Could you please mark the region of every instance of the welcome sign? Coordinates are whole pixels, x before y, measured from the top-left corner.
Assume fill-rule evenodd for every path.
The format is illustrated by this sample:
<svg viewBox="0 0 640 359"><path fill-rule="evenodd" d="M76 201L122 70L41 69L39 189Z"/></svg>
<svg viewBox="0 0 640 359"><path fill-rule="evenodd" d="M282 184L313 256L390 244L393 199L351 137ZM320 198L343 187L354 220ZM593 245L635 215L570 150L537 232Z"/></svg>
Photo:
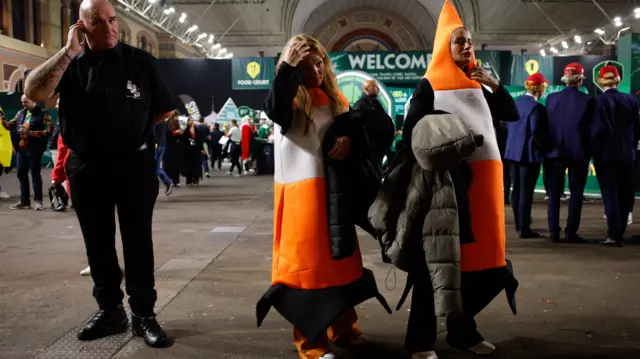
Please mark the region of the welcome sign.
<svg viewBox="0 0 640 359"><path fill-rule="evenodd" d="M271 57L253 57L249 58L232 58L232 90L266 90L271 88L273 79L275 78L275 58Z"/></svg>
<svg viewBox="0 0 640 359"><path fill-rule="evenodd" d="M432 55L425 51L410 51L398 52L394 51L392 52L365 52L343 53L329 53L335 72L339 73L352 70L364 72L378 80L387 84L399 83L416 82L420 80L424 75Z"/></svg>

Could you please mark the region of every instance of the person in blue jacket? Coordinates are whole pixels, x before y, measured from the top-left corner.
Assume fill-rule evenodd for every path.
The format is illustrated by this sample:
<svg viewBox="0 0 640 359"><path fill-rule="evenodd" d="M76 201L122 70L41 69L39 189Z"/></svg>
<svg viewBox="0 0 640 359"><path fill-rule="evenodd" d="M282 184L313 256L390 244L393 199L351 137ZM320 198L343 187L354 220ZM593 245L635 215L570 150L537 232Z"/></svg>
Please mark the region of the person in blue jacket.
<svg viewBox="0 0 640 359"><path fill-rule="evenodd" d="M638 103L633 95L624 94L616 89L621 80L618 69L614 66L609 65L601 68L598 81L605 92L596 98L594 117L591 128L591 138L594 164L603 199L607 221L607 238L598 242L605 245L622 247L623 237L626 230L631 198L629 194L632 190L633 182L633 166L635 159L635 150L640 139L640 120Z"/></svg>
<svg viewBox="0 0 640 359"><path fill-rule="evenodd" d="M589 170L590 152L590 128L593 116L593 100L589 95L579 91L584 81L584 67L578 63L570 63L565 68L562 80L567 86L563 91L549 95L546 101L552 144L547 155L547 167L549 175L548 228L552 242L559 242L561 229L559 225L560 199L564 192L565 180L565 173L568 169L569 180L570 200L564 240L568 242L585 242L577 233L580 225L583 196Z"/></svg>
<svg viewBox="0 0 640 359"><path fill-rule="evenodd" d="M514 214L516 229L522 239L539 238L540 234L531 230L531 215L535 186L540 173L540 165L546 154L546 142L549 135L547 112L545 106L538 102L546 90L547 81L541 73L535 73L528 77L525 83L527 93L517 100L516 104L520 117L518 121L509 123L505 154L505 158L511 161L511 176L513 187L511 202Z"/></svg>

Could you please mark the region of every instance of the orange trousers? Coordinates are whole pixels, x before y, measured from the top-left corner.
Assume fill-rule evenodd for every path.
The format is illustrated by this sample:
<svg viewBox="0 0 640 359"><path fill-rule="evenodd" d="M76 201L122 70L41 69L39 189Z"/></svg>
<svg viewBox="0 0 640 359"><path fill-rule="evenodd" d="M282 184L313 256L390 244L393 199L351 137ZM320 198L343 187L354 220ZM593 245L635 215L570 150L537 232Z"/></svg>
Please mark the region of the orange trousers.
<svg viewBox="0 0 640 359"><path fill-rule="evenodd" d="M294 327L294 339L299 355L301 359L318 359L323 355L330 351L329 346L330 341L341 347L347 347L351 341L356 339L362 334L358 327L357 323L358 317L355 309L349 309L344 312L328 329L326 333L318 337L315 343L306 338Z"/></svg>

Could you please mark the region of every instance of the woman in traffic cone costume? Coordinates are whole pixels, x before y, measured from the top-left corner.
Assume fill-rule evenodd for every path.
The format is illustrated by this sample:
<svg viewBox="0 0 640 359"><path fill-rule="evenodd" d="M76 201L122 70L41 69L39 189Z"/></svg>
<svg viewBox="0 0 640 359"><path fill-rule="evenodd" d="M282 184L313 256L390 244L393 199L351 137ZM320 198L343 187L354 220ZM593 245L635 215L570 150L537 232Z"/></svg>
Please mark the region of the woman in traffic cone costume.
<svg viewBox="0 0 640 359"><path fill-rule="evenodd" d="M344 161L353 150L351 137L335 135L335 143L327 155L324 149L334 124L351 125L350 117L343 123L344 116L348 116L349 104L339 89L327 52L317 40L305 35L298 35L290 40L283 51L272 88L265 104L265 113L276 125L274 129L275 170L274 181L274 233L272 275L272 285L257 305L258 326L272 306L294 326L294 339L301 359L337 359L328 346L330 341L339 346L359 344L364 338L358 327L354 306L374 296L386 305L378 291L371 271L364 269L356 238L352 251L337 259L332 246L334 235L330 235L329 218L335 218L337 208L346 205L336 196L328 196L328 188L333 188L333 184L325 175L325 161ZM355 228L352 223L344 232L352 232L355 239Z"/></svg>
<svg viewBox="0 0 640 359"><path fill-rule="evenodd" d="M476 66L473 44L470 33L464 26L455 8L449 1L445 1L438 23L431 62L424 77L417 86L411 101L403 131L403 142L410 145L413 128L418 121L435 110L439 110L459 115L474 135L483 135L485 144L474 152L468 160L472 171L471 183L468 194L473 238L461 238L461 259L461 291L465 318L457 323L465 330L457 330L455 335L448 335L447 342L452 346L479 354L489 354L496 348L476 331L474 317L505 288L510 304L515 314L514 294L518 284L513 276L510 262L506 260L505 239L505 222L503 168L494 127L502 121L510 122L518 120L519 116L513 100L505 88L484 69ZM436 355L426 351L425 356L430 358ZM437 323L425 318L425 323Z"/></svg>

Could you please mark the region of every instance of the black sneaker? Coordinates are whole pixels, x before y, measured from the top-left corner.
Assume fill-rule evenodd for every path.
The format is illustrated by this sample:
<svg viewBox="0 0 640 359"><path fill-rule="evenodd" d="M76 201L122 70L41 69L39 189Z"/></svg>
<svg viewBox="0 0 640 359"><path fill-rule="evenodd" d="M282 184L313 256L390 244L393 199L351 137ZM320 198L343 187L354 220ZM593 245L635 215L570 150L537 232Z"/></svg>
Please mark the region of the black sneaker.
<svg viewBox="0 0 640 359"><path fill-rule="evenodd" d="M128 320L126 313L122 305L121 305L114 309L108 311L100 309L94 316L78 334L78 340L85 341L94 340L121 333L125 332L127 330Z"/></svg>
<svg viewBox="0 0 640 359"><path fill-rule="evenodd" d="M154 348L162 348L170 346L166 334L157 321L155 317L156 316L144 317L137 316L132 313L132 331L135 336L142 337L147 345Z"/></svg>
<svg viewBox="0 0 640 359"><path fill-rule="evenodd" d="M32 208L30 204L19 202L11 206L10 207L11 210L21 210L30 209Z"/></svg>

